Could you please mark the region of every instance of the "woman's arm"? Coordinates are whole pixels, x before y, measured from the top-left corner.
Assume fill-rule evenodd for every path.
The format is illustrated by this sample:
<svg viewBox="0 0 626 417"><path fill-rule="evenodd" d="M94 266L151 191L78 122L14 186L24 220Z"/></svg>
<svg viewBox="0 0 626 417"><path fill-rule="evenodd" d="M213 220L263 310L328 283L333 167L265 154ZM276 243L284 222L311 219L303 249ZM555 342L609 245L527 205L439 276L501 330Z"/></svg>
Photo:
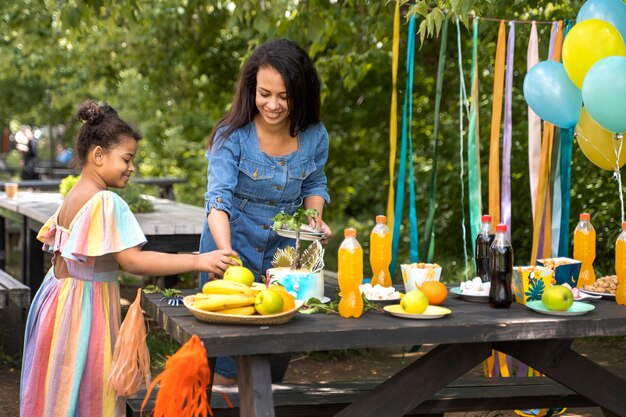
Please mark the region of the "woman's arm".
<svg viewBox="0 0 626 417"><path fill-rule="evenodd" d="M328 239L332 236L332 231L328 225L324 222L322 218L325 201L323 197L319 196L311 196L304 198L304 207L307 209L312 208L316 210L319 214L314 218L309 218L309 225L313 227L321 229L324 234L324 239L320 242L324 244L328 243Z"/></svg>
<svg viewBox="0 0 626 417"><path fill-rule="evenodd" d="M231 234L228 214L224 211L212 208L208 216L208 226L218 249L231 250Z"/></svg>

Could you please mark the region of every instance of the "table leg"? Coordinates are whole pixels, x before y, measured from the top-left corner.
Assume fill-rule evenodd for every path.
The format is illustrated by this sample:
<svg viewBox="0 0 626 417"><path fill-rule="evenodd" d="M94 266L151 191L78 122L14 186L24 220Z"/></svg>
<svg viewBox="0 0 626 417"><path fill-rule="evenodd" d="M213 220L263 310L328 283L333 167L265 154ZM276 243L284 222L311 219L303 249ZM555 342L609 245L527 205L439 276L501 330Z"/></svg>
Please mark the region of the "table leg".
<svg viewBox="0 0 626 417"><path fill-rule="evenodd" d="M6 251L7 243L6 245L7 240L6 231L6 221L5 217L0 216L0 269L5 270L6 266Z"/></svg>
<svg viewBox="0 0 626 417"><path fill-rule="evenodd" d="M31 230L25 217L25 223L23 231L24 240L22 258L25 264L23 267L24 275L24 283L29 286L33 295L37 292L43 281L44 275L44 253L42 249L42 243L36 239L38 232Z"/></svg>
<svg viewBox="0 0 626 417"><path fill-rule="evenodd" d="M460 376L464 374L489 357L491 353L491 345L487 343L473 343L469 344L439 345L429 352L380 385L375 389L338 413L335 417L360 417L373 416L399 417L407 414L418 405L429 398L438 391Z"/></svg>
<svg viewBox="0 0 626 417"><path fill-rule="evenodd" d="M533 341L522 341L494 343L494 348L510 355L533 367L552 379L556 381L591 400L606 410L604 414L611 412L618 416L626 416L626 381L597 364L574 351L570 348L571 340L535 340Z"/></svg>
<svg viewBox="0 0 626 417"><path fill-rule="evenodd" d="M274 409L269 355L254 355L252 356L239 356L235 357L237 364L240 413L240 417L275 417Z"/></svg>

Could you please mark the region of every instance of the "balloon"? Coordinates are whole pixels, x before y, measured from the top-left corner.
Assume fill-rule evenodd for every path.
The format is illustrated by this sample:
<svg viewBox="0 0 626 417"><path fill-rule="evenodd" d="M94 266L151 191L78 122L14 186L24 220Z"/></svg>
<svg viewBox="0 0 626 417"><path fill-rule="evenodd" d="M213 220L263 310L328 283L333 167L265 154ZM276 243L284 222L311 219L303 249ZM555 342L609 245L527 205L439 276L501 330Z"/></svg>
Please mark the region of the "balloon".
<svg viewBox="0 0 626 417"><path fill-rule="evenodd" d="M563 64L569 77L578 88L581 88L585 76L594 63L608 56L626 56L626 46L622 37L616 28L607 22L597 19L588 19L575 25L568 33L563 43L562 54Z"/></svg>
<svg viewBox="0 0 626 417"><path fill-rule="evenodd" d="M583 4L578 13L576 21L579 23L585 20L592 19L598 19L609 23L615 27L619 32L624 40L626 40L626 4L621 0L588 0Z"/></svg>
<svg viewBox="0 0 626 417"><path fill-rule="evenodd" d="M611 171L615 170L615 164L617 160L616 152L622 144L623 139L616 140L613 133L605 129L595 122L584 107L583 108L576 128L577 142L585 156L593 163L600 168ZM621 151L619 159L619 167L623 166L626 162L626 146Z"/></svg>
<svg viewBox="0 0 626 417"><path fill-rule="evenodd" d="M616 56L605 58L593 65L586 76L583 84L582 95L587 110L593 119L604 128L614 133L626 131L626 57Z"/></svg>
<svg viewBox="0 0 626 417"><path fill-rule="evenodd" d="M541 118L561 128L569 128L575 125L579 117L582 104L581 92L569 79L561 63L553 61L542 61L531 68L525 76L523 86L524 97L532 110Z"/></svg>

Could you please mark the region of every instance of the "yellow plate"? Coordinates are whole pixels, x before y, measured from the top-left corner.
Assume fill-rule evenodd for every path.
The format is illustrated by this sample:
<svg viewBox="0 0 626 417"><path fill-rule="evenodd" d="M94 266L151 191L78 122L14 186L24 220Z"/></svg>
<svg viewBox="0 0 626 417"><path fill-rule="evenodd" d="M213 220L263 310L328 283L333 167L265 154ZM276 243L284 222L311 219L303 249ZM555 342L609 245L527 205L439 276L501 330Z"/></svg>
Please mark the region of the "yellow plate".
<svg viewBox="0 0 626 417"><path fill-rule="evenodd" d="M429 305L425 311L420 314L410 313L404 312L400 304L395 304L383 307L384 310L393 315L399 317L413 319L435 319L440 318L453 312L449 309L444 307Z"/></svg>
<svg viewBox="0 0 626 417"><path fill-rule="evenodd" d="M294 317L303 304L302 300L295 300L295 306L293 309L273 315L243 315L225 314L201 310L193 307L194 295L184 297L183 302L186 308L199 320L211 323L234 324L261 325L286 323Z"/></svg>

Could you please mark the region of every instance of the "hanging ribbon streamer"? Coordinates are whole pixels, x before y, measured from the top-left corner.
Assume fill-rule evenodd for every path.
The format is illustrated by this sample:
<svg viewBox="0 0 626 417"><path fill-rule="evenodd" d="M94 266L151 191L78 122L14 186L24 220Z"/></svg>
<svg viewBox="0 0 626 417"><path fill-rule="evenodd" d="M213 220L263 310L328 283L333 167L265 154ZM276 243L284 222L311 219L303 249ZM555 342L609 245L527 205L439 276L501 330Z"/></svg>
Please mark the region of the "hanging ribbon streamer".
<svg viewBox="0 0 626 417"><path fill-rule="evenodd" d="M470 74L471 90L471 108L469 122L467 144L468 183L470 226L472 252L475 257L475 246L474 243L479 232L481 223L480 218L482 214L481 189L480 150L479 121L479 93L477 47L478 41L478 28L479 18L475 17L473 24L472 61L472 66ZM464 210L463 213L463 236L465 244L465 227ZM462 72L461 63L459 67ZM463 199L462 203L464 207Z"/></svg>
<svg viewBox="0 0 626 417"><path fill-rule="evenodd" d="M461 194L462 233L463 239L464 271L466 281L469 280L469 264L468 259L465 220L465 212L464 208L465 200L464 173L463 147L464 143L464 123L463 110L465 106L468 118L470 117L466 90L465 86L462 62L461 33L459 18L457 17L456 23L459 78L460 81L459 86L459 164L460 168L459 173L460 178Z"/></svg>
<svg viewBox="0 0 626 417"><path fill-rule="evenodd" d="M399 55L400 8L400 0L396 0L393 24L392 57L392 91L390 117L389 141L390 145L389 166L389 189L387 205L387 222L388 226L392 231L394 228L394 201L395 197L394 188L394 182L396 158L397 146L397 79Z"/></svg>
<svg viewBox="0 0 626 417"><path fill-rule="evenodd" d="M561 196L560 194L561 206L560 231L558 241L558 249L556 253L557 257L567 257L569 253L569 229L570 207L571 175L572 148L573 136L573 129L562 129L560 138L561 152L560 168L561 182ZM565 25L564 40L573 24L573 20L567 20Z"/></svg>
<svg viewBox="0 0 626 417"><path fill-rule="evenodd" d="M557 257L560 235L561 213L561 193L562 189L561 182L561 133L561 129L555 127L555 132L553 142L553 150L551 166L553 168L551 174L550 183L552 184L551 191L552 198L551 203L552 207L551 218L551 240L550 257Z"/></svg>
<svg viewBox="0 0 626 417"><path fill-rule="evenodd" d="M551 241L551 210L548 181L550 177L551 168L550 166L554 133L554 126L548 122L544 122L544 127L542 141L542 146L541 159L537 191L537 195L534 224L533 229L533 243L531 253L531 265L534 265L538 257L545 258L550 257ZM550 43L550 58L559 61L562 44L562 22L554 22L552 32Z"/></svg>
<svg viewBox="0 0 626 417"><path fill-rule="evenodd" d="M541 120L539 116L534 113L530 107L528 107L528 162L529 168L530 190L532 213L533 221L535 217L535 207L536 199L539 164L541 153ZM539 62L538 47L538 38L536 22L532 22L530 37L527 52L527 71Z"/></svg>
<svg viewBox="0 0 626 417"><path fill-rule="evenodd" d="M398 248L400 239L400 228L402 221L404 198L407 151L407 141L411 142L410 148L412 149L411 129L412 119L412 97L414 62L415 26L415 16L413 15L409 18L407 49L407 59L406 63L407 79L404 101L402 120L402 128L399 169L397 183L397 191L395 203L395 214L392 241L392 261L390 265L390 271L393 276L396 265ZM417 226L412 224L415 219L411 218L411 262L417 262L417 248L413 246L413 240L417 241ZM409 187L412 188L411 195L414 196L414 185L412 173L412 152L409 156L410 160ZM409 203L412 208L410 212L415 212L415 200L413 197Z"/></svg>
<svg viewBox="0 0 626 417"><path fill-rule="evenodd" d="M515 26L514 22L509 22L509 29L506 59L505 92L504 115L503 147L502 154L502 193L501 212L502 218L501 223L507 224L507 233L510 239L512 233L511 222L511 157L512 135L512 101L513 79L514 56L515 38Z"/></svg>
<svg viewBox="0 0 626 417"><path fill-rule="evenodd" d="M493 90L490 144L489 169L489 213L492 217L493 224L500 223L500 211L501 213L500 201L500 132L502 113L505 56L506 50L506 33L504 19L500 23L496 51Z"/></svg>
<svg viewBox="0 0 626 417"><path fill-rule="evenodd" d="M434 114L434 144L433 161L429 191L428 210L428 214L425 228L426 246L427 255L426 261L430 263L432 262L434 255L435 238L434 221L436 206L436 189L438 162L439 136L439 127L440 107L442 92L443 77L444 73L446 58L448 23L448 19L445 15L441 32L441 42L439 56L436 86L436 90Z"/></svg>

